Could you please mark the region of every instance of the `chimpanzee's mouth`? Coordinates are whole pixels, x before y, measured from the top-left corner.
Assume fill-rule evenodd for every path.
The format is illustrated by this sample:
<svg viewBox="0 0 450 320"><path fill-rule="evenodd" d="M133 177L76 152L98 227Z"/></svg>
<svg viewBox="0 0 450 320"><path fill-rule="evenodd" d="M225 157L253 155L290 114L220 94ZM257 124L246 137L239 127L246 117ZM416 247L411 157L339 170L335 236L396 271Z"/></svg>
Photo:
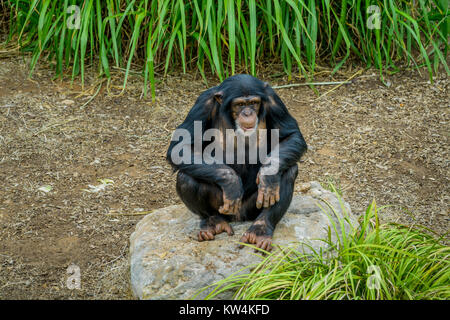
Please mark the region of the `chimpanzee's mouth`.
<svg viewBox="0 0 450 320"><path fill-rule="evenodd" d="M256 132L257 128L257 127L256 123L255 126L251 127L244 127L242 126L239 128L244 135L244 136L248 136L252 135Z"/></svg>
<svg viewBox="0 0 450 320"><path fill-rule="evenodd" d="M251 135L255 132L256 132L258 125L258 120L256 120L254 124L251 126L245 126L241 124L237 121L236 122L237 131L242 133L247 136L250 135Z"/></svg>

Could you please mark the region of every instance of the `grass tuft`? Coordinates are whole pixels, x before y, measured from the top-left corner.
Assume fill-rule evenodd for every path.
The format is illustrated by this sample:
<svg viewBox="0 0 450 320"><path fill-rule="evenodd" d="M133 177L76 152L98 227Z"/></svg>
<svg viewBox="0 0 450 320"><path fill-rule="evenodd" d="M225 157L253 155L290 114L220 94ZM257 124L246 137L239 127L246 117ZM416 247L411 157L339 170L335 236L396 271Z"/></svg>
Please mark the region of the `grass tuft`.
<svg viewBox="0 0 450 320"><path fill-rule="evenodd" d="M201 0L161 0L157 1L141 0L63 0L59 1L41 0L8 0L4 6L10 14L9 41L15 41L24 52L31 52L30 75L39 60L45 59L53 65L58 76L70 71L73 79L79 76L83 84L86 65L97 64L99 76L110 78L111 64L126 70L123 85L125 89L132 63L141 64L145 93L149 83L153 99L155 95L155 75L157 71L165 74L174 68L197 69L206 80L205 72L212 72L221 80L237 71L257 74L257 66L262 66L269 61L280 61L287 75L298 72L308 80L312 79L318 62L329 65L336 72L353 57L369 67L378 67L382 80L384 71L395 72L401 67L426 67L431 81L434 73L441 66L450 74L447 62L449 43L450 22L448 0L395 1L391 0L366 1L358 0L333 1L327 0L277 0L255 1L227 0L223 1Z"/></svg>
<svg viewBox="0 0 450 320"><path fill-rule="evenodd" d="M380 299L399 300L439 299L446 300L450 298L450 248L443 243L443 239L432 234L430 230L419 227L410 227L398 224L380 224L378 218L378 209L374 200L359 221L357 225L339 234L330 215L337 241L331 241L331 237L322 240L331 248L327 251L319 251L305 252L290 248L281 248L267 255L261 263L243 270L213 285L213 289L206 298L211 299L228 290L234 291L234 298L243 300L258 299L284 299L288 300L311 299L325 299L376 300ZM345 220L336 215L339 219L339 223L343 226Z"/></svg>

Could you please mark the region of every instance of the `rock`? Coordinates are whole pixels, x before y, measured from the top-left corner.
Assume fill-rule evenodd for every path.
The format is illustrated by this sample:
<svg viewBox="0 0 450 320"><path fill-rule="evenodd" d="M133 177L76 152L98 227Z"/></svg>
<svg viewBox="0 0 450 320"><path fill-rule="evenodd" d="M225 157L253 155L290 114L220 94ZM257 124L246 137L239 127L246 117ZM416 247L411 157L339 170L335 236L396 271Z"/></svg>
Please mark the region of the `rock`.
<svg viewBox="0 0 450 320"><path fill-rule="evenodd" d="M183 205L176 205L157 210L146 216L137 224L135 232L131 235L130 248L131 286L135 296L140 299L190 299L201 289L210 285L246 267L260 262L262 257L260 253L256 254L252 248L246 247L238 250L238 242L241 236L251 224L251 222L237 222L232 224L235 235L230 237L225 232L217 236L214 241L197 242L197 235L200 220ZM330 224L330 220L320 207L332 215L339 233L340 226L336 218L328 207L327 202L333 207L338 215L342 217L344 207L346 216L354 223L355 220L352 215L348 203L338 199L335 194L322 188L318 182L311 182L309 191L305 194L295 195L287 212L276 228L273 241L275 245L286 246L294 246L299 250L303 247L299 242L306 242L316 250L326 245L319 238L327 238L327 231ZM229 300L232 296L232 292L225 292L219 298ZM209 291L207 289L194 298L198 299L205 297Z"/></svg>

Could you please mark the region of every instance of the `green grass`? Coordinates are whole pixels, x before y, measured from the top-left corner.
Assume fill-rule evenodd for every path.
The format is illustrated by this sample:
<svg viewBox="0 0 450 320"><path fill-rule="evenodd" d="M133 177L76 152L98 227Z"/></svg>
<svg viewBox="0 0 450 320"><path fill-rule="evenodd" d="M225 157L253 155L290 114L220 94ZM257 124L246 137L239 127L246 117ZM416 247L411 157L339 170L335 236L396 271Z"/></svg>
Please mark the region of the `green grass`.
<svg viewBox="0 0 450 320"><path fill-rule="evenodd" d="M430 79L441 65L449 75L447 61L450 20L447 0L396 1L392 0L374 1L350 0L339 1L323 0L226 0L222 1L202 0L63 0L59 1L43 0L6 0L10 18L9 41L15 41L24 52L31 52L30 74L38 61L44 59L50 62L59 77L69 72L73 79L78 76L84 83L86 66L97 66L99 76L111 78L111 66L126 68L123 84L125 89L132 63L140 65L144 83L144 92L150 87L155 97L155 73L165 74L174 68L180 68L184 71L197 69L206 81L206 72L215 74L220 81L238 71L257 75L258 66L267 68L273 61L281 63L286 74L290 75L299 73L307 79L312 79L319 62L332 68L335 72L351 59L356 59L366 66L379 69L381 80L385 72L395 72L404 67L427 67ZM381 29L369 29L366 21L374 15L366 9L371 5L377 5L380 11ZM74 4L80 7L80 29L69 28L67 24L74 21L73 11L67 10Z"/></svg>
<svg viewBox="0 0 450 320"><path fill-rule="evenodd" d="M249 267L213 285L213 289L206 299L214 298L224 291L233 290L235 299L288 299L292 300L305 299L349 299L353 300L396 299L450 299L450 247L442 243L442 238L437 237L423 227L409 227L397 224L379 224L378 211L374 200L352 231L348 231L338 234L335 223L330 231L337 235L337 241L332 241L330 236L322 241L329 245L332 250L306 252L284 248L267 255L259 265ZM339 218L339 224L343 225L344 221L349 219Z"/></svg>

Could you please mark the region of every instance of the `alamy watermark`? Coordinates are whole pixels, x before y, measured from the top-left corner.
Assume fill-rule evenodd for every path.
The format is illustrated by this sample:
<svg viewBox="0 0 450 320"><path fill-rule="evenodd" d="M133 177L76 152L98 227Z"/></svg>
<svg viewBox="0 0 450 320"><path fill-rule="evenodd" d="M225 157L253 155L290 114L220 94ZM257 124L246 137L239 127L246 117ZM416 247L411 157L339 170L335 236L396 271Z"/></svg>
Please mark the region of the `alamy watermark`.
<svg viewBox="0 0 450 320"><path fill-rule="evenodd" d="M66 25L68 29L80 29L81 18L79 6L75 5L70 5L72 6L67 7L66 12L69 15L66 21Z"/></svg>
<svg viewBox="0 0 450 320"><path fill-rule="evenodd" d="M369 15L366 24L368 29L380 29L381 27L381 10L379 6L375 5L370 5L367 9L367 14Z"/></svg>
<svg viewBox="0 0 450 320"><path fill-rule="evenodd" d="M367 269L367 273L372 275L368 277L367 282L366 284L368 289L375 290L373 289L378 290L382 287L380 285L382 279L380 267L379 267L375 265L369 265Z"/></svg>
<svg viewBox="0 0 450 320"><path fill-rule="evenodd" d="M81 289L81 273L80 268L77 264L72 264L67 268L66 273L70 275L69 276L66 281L66 284L67 288L71 290L76 289Z"/></svg>
<svg viewBox="0 0 450 320"><path fill-rule="evenodd" d="M270 154L268 154L268 143L267 138L269 133L267 129L255 129L250 133L245 133L231 129L226 129L224 133L221 130L214 128L209 129L202 133L202 121L194 121L194 137L192 137L190 132L186 129L180 128L176 129L172 136L172 141L179 141L173 148L170 155L172 161L175 165L186 164L225 164L229 165L234 164L257 164L258 161L264 165L264 175L272 175L278 173L279 165L279 129L270 129ZM210 142L207 146L203 148L203 142Z"/></svg>

